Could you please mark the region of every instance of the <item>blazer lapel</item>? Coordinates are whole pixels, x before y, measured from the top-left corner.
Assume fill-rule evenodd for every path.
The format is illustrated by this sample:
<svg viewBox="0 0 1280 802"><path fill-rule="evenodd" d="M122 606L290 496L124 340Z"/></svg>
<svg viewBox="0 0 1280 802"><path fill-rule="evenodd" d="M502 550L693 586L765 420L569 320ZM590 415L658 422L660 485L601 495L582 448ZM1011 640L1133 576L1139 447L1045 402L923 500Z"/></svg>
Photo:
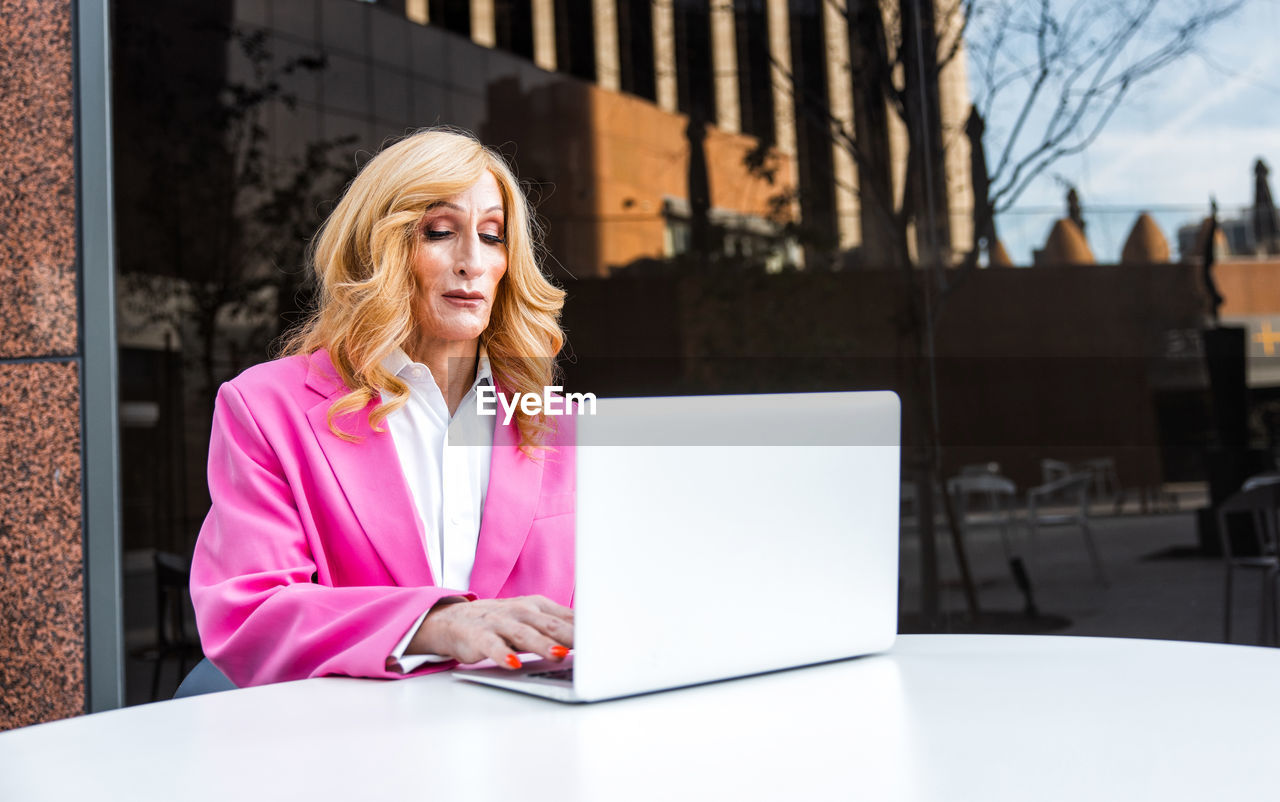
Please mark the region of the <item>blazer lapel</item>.
<svg viewBox="0 0 1280 802"><path fill-rule="evenodd" d="M348 391L337 378L326 352L313 353L307 384L325 397L308 411L309 422L336 478L367 537L397 585L409 587L434 584L425 550L422 528L389 431L375 432L369 424L369 415L379 402L374 400L358 413L338 419L339 428L356 436L358 442L350 442L335 435L329 427L328 412L331 404Z"/></svg>
<svg viewBox="0 0 1280 802"><path fill-rule="evenodd" d="M529 458L519 450L519 434L514 422L504 426L499 419L495 428L489 480L469 589L482 598L494 598L510 574L521 551L533 520L541 488L543 468L541 462Z"/></svg>

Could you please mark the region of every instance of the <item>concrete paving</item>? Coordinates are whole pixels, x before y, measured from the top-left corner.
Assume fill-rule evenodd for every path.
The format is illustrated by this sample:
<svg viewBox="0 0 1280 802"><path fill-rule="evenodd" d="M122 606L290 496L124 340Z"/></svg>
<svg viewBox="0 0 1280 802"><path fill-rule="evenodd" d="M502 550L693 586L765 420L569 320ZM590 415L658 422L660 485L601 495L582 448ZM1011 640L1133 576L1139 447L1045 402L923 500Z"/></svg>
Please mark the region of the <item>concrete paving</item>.
<svg viewBox="0 0 1280 802"><path fill-rule="evenodd" d="M901 551L902 631L981 632L1031 632L1066 635L1144 638L1223 642L1224 568L1221 557L1200 556L1194 511L1157 514L1130 514L1091 518L1094 536L1105 569L1107 584L1099 582L1091 566L1081 532L1074 525L1041 530L1039 556L1023 529L1010 536L1012 551L1024 557L1041 618L1031 618L1024 613L1024 597L1017 587L998 531L990 528L971 530L965 540L982 614L976 622L969 616L949 531L939 527L940 605L945 614L931 627L920 621L919 540L915 532L904 532ZM1238 571L1233 610L1233 643L1259 644L1260 571Z"/></svg>

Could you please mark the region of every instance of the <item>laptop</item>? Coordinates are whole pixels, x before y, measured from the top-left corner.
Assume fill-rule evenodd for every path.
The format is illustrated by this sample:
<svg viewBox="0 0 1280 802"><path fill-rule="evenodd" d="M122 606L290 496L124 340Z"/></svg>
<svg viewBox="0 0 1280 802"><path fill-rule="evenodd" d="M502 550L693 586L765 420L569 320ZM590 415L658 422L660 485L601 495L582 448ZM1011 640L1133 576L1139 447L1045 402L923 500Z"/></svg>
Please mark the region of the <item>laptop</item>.
<svg viewBox="0 0 1280 802"><path fill-rule="evenodd" d="M562 663L537 660L516 671L490 667L453 672L457 678L569 702L592 702L838 660L887 650L895 640L897 621L900 403L893 392L599 398L594 414L577 417L575 651Z"/></svg>

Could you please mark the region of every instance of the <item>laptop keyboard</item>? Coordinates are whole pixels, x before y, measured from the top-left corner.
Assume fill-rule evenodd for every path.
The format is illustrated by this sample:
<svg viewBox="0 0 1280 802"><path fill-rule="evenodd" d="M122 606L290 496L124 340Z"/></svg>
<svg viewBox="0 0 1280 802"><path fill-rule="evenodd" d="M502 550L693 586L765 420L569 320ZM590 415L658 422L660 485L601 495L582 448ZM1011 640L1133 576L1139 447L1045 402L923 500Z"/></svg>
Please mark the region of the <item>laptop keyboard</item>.
<svg viewBox="0 0 1280 802"><path fill-rule="evenodd" d="M532 673L528 674L529 677L571 682L573 679L573 667L564 668Z"/></svg>

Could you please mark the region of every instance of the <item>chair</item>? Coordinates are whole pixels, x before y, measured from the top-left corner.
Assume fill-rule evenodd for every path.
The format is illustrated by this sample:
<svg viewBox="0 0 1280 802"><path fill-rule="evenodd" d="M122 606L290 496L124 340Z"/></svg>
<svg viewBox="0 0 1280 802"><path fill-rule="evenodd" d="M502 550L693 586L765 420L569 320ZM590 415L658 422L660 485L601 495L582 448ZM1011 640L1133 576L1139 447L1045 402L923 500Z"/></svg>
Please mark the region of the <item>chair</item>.
<svg viewBox="0 0 1280 802"><path fill-rule="evenodd" d="M1108 583L1103 566L1094 541L1089 521L1089 490L1093 480L1093 475L1086 471L1079 471L1060 476L1027 491L1027 523L1038 557L1039 551L1039 528L1046 526L1076 525L1080 528L1097 580L1105 587ZM1047 505L1056 503L1060 506L1047 510ZM1052 470L1056 473L1060 470L1055 466Z"/></svg>
<svg viewBox="0 0 1280 802"><path fill-rule="evenodd" d="M1011 480L998 474L998 465L991 463L978 466L965 466L960 475L948 480L947 489L953 500L955 515L962 537L967 535L971 525L996 528L999 532L1002 546L1016 585L1025 598L1025 613L1035 618L1039 612L1034 600L1031 583L1022 558L1013 544L1010 535L1016 525L1015 512L1017 491L1016 486Z"/></svg>
<svg viewBox="0 0 1280 802"><path fill-rule="evenodd" d="M1231 642L1234 573L1236 569L1256 569L1262 572L1258 643L1266 642L1269 622L1272 643L1279 641L1275 608L1277 580L1280 576L1280 554L1277 550L1277 509L1280 505L1280 476L1263 475L1247 481L1242 489L1231 496L1219 506L1217 517L1218 532L1223 551L1225 568L1224 609L1224 642ZM1250 533L1254 540L1252 549L1236 549L1233 534L1239 535L1244 528L1228 529L1227 522L1229 516L1241 516L1249 514Z"/></svg>
<svg viewBox="0 0 1280 802"><path fill-rule="evenodd" d="M1102 457L1086 460L1079 464L1079 469L1089 472L1093 478L1091 492L1094 499L1100 501L1104 499L1111 499L1114 507L1114 514L1118 514L1122 511L1125 498L1124 490L1120 484L1114 457Z"/></svg>
<svg viewBox="0 0 1280 802"><path fill-rule="evenodd" d="M909 479L901 479L900 484L900 514L899 519L900 529L907 531L917 531L920 526L919 514L921 501L919 493L919 486L917 482ZM939 485L934 482L933 509L935 522L940 521L942 513L942 503L940 499L943 491Z"/></svg>
<svg viewBox="0 0 1280 802"><path fill-rule="evenodd" d="M967 533L970 524L998 529L1007 558L1011 558L1015 555L1008 534L1015 524L1014 511L1016 495L1016 485L1009 479L993 473L975 471L959 475L948 480L947 489L955 504L955 513L958 525ZM970 513L976 510L979 514L971 517ZM975 500L982 503L975 506Z"/></svg>
<svg viewBox="0 0 1280 802"><path fill-rule="evenodd" d="M900 527L907 528L914 526L918 503L916 482L903 479L900 483L900 512L899 517Z"/></svg>
<svg viewBox="0 0 1280 802"><path fill-rule="evenodd" d="M178 657L178 677L186 673L189 656L197 651L198 645L194 640L187 637L185 612L190 574L189 566L182 558L175 554L157 550L153 552L153 566L155 577L156 643L152 645L133 651L135 657L153 662L150 697L153 701L159 699L159 681L164 662L172 657Z"/></svg>
<svg viewBox="0 0 1280 802"><path fill-rule="evenodd" d="M1091 500L1096 501L1107 499L1114 504L1113 514L1119 515L1123 511L1126 495L1119 481L1114 457L1102 457L1085 460L1073 465L1059 460L1041 459L1042 482L1046 484L1078 472L1088 473L1091 478L1090 488ZM1147 510L1148 499L1145 490L1142 497L1143 511Z"/></svg>
<svg viewBox="0 0 1280 802"><path fill-rule="evenodd" d="M1047 484L1069 475L1074 472L1069 464L1059 460L1045 458L1040 461L1042 476L1042 483Z"/></svg>
<svg viewBox="0 0 1280 802"><path fill-rule="evenodd" d="M206 658L203 658L182 681L174 695L173 699L184 698L199 695L237 689L237 686Z"/></svg>
<svg viewBox="0 0 1280 802"><path fill-rule="evenodd" d="M1280 483L1280 471L1267 471L1253 476L1246 480L1242 487L1243 491L1267 484Z"/></svg>

